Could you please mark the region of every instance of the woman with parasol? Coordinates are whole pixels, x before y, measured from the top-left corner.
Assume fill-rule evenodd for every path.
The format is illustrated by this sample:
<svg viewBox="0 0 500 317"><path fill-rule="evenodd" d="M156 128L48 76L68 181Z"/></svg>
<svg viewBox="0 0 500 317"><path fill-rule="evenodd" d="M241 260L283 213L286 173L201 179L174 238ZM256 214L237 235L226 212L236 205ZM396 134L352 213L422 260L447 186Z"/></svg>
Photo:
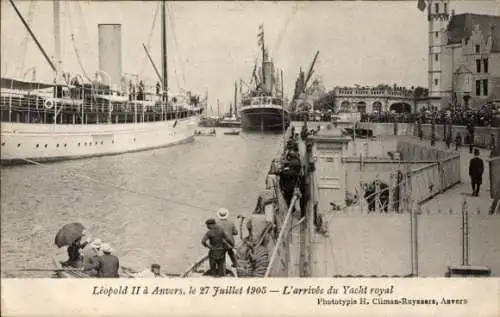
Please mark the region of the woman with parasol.
<svg viewBox="0 0 500 317"><path fill-rule="evenodd" d="M65 262L61 262L62 266L65 267L81 268L83 264L82 250L89 242L85 232L85 227L80 223L71 223L62 227L58 232L55 238L55 244L60 248L64 246L68 246L67 250L69 259Z"/></svg>

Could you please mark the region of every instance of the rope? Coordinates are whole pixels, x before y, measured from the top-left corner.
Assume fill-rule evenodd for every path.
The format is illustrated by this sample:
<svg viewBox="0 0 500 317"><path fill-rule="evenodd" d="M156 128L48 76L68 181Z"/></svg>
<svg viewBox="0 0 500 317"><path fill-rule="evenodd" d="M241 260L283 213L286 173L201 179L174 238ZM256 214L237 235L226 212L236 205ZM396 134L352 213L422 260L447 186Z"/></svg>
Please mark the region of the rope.
<svg viewBox="0 0 500 317"><path fill-rule="evenodd" d="M281 245L284 235L285 231L289 232L286 228L290 218L295 206L295 203L298 197L297 193L296 192L291 202L287 213L283 222L283 224L278 236L275 247L274 247L269 264L267 267L264 277L269 277L270 272L277 255L278 250Z"/></svg>
<svg viewBox="0 0 500 317"><path fill-rule="evenodd" d="M171 4L167 3L167 7L169 7L168 13L169 11L171 14L171 19L168 20L171 21L170 25L171 27L175 45L179 51L179 55L182 56L182 54L180 54L180 47L179 47L177 38L175 30L175 17L173 8ZM186 83L185 72L183 63L182 58L178 58L180 59L180 67L184 85L186 85ZM178 74L175 71L176 75ZM178 83L179 87L181 86Z"/></svg>
<svg viewBox="0 0 500 317"><path fill-rule="evenodd" d="M153 21L152 25L148 38L147 46L148 50L150 50L152 37L155 26L161 3L159 2L157 5ZM141 78L144 72L145 65L148 59L147 54L145 54L143 60L140 73L141 76Z"/></svg>
<svg viewBox="0 0 500 317"><path fill-rule="evenodd" d="M19 72L18 77L19 75L22 79L24 69L26 56L27 52L27 45L30 38L30 34L26 31L26 33L21 44L22 52L19 56L19 57L21 61L19 68ZM30 2L29 11L27 19L27 23L28 25L32 25L37 3L36 1L31 0Z"/></svg>
<svg viewBox="0 0 500 317"><path fill-rule="evenodd" d="M215 209L211 208L203 207L192 204L179 201L150 194L143 192L141 192L127 188L126 187L113 184L114 183L100 181L85 175L80 174L69 171L73 176L90 181L97 184L102 185L106 185L116 189L135 194L141 196L152 198L163 201L189 207L196 209L207 211L212 211ZM33 160L23 158L19 159L29 163L42 167L47 167L45 168L52 167L46 164L43 164Z"/></svg>
<svg viewBox="0 0 500 317"><path fill-rule="evenodd" d="M76 45L74 30L73 23L72 25L71 10L68 2L63 3L66 5L68 16L68 21L70 25L72 46L76 57L81 70L83 74L88 81L92 81L86 72L80 57L79 51Z"/></svg>

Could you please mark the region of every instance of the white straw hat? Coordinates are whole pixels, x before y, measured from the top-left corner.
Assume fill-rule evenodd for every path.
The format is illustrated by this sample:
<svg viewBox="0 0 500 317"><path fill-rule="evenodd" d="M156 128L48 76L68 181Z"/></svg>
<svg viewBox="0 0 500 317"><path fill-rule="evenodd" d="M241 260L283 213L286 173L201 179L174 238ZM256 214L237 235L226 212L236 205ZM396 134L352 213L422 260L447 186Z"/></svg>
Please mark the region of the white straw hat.
<svg viewBox="0 0 500 317"><path fill-rule="evenodd" d="M90 244L91 247L98 249L101 247L102 243L101 239L97 238L93 240Z"/></svg>
<svg viewBox="0 0 500 317"><path fill-rule="evenodd" d="M229 214L229 211L225 208L221 208L217 211L217 215L219 219L227 219Z"/></svg>
<svg viewBox="0 0 500 317"><path fill-rule="evenodd" d="M108 244L107 243L103 243L100 248L101 250L102 251L107 253L111 253L113 251L112 247Z"/></svg>

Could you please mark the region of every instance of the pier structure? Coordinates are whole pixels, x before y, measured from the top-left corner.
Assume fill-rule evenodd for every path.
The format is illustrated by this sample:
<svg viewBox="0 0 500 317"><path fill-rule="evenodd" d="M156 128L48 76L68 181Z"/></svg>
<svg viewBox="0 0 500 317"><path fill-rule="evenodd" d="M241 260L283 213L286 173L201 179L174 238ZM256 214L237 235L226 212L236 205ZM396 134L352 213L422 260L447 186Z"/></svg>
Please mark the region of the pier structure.
<svg viewBox="0 0 500 317"><path fill-rule="evenodd" d="M434 147L415 138L378 136L373 140L354 140L343 138L336 128L322 128L316 136L310 136L300 147L305 156L310 194L306 220L301 231L300 248L300 276L319 277L399 277L420 276L435 277L444 276L449 265L464 263L463 254L467 254L467 264L490 267L493 275L500 275L500 248L488 251L480 246L495 240L500 222L500 217L488 213L490 202L486 202L488 194L483 192L481 198L469 197L470 186L467 182L469 157L465 157L463 151L455 151L439 146ZM369 200L360 183L377 180L388 185L384 190L378 185L375 194L375 210L369 210ZM464 211L467 215L467 245L464 247L463 228ZM388 195L382 195L382 191L389 191ZM305 142L310 144L308 152ZM475 250L470 252L463 248Z"/></svg>

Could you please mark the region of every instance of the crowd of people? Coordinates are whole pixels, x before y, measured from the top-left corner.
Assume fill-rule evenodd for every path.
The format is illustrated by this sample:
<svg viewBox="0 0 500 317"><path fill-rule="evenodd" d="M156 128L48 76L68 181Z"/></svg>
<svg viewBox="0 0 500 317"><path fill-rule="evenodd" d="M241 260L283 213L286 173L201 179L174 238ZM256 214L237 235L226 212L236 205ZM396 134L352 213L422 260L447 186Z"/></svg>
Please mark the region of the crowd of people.
<svg viewBox="0 0 500 317"><path fill-rule="evenodd" d="M419 122L425 124L429 124L433 123L438 124L448 124L461 126L465 126L471 123L473 126L492 127L500 127L500 118L499 113L491 103L474 110L469 109L465 109L461 107L450 107L443 109L439 109L426 107L415 113L399 113L389 112L365 113L361 115L361 122L389 122L412 123Z"/></svg>

